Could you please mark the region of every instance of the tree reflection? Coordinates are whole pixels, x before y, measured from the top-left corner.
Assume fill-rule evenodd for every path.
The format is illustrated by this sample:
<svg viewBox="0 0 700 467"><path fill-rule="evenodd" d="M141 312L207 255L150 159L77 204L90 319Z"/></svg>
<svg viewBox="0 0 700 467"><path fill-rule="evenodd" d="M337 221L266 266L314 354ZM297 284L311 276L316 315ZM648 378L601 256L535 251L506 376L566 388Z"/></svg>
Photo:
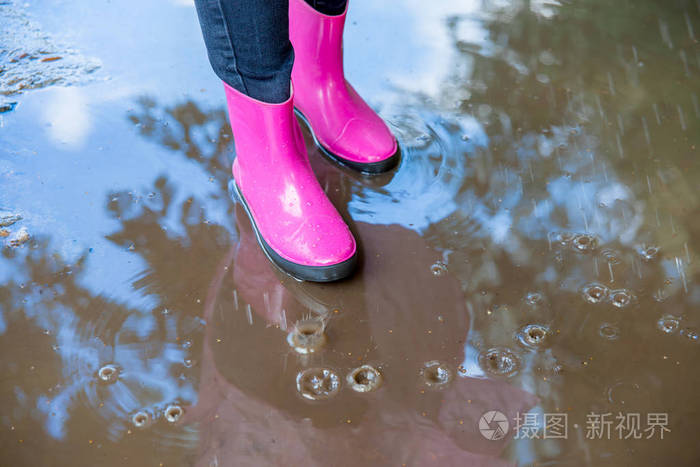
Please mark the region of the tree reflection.
<svg viewBox="0 0 700 467"><path fill-rule="evenodd" d="M14 408L8 423L59 450L63 439L84 441L103 434L103 447L117 464L124 446L182 464L181 453L199 451L190 464L233 458L242 451L253 461L331 459L339 448L348 455L388 433L387 451L369 452L368 457L420 445L415 457L439 450L443 464L478 451L458 426L467 389L482 395L479 410L494 400L482 394L512 394L511 411L526 406L528 399L512 388L465 379L451 392L426 400L392 381L408 382L419 365L437 355L465 365L471 377L487 376L475 357L496 344L513 347L522 360L522 371L511 382L539 395L544 410L566 410L572 423L584 424L587 411L650 410L681 414L698 405L691 391L677 393L670 385L695 387L696 371L680 375L658 356L672 354L683 370L689 363L680 335L664 336L653 327L660 316L671 312L692 328L697 301L695 264L687 265L697 249L697 164L688 163L698 143L694 46L684 31L689 2L621 4L599 1L563 3L545 17L527 1L483 14L491 49L478 50L460 33L460 16L445 22L459 54L440 100L399 109L404 159L397 175L368 181L336 169L310 151L322 184L364 242L365 270L355 280L333 287L297 284L276 274L257 249L244 218L234 225L235 211L226 194L232 154L230 132L223 108L204 110L193 100L168 106L143 97L129 117L144 137L195 163L217 184L218 199L185 195L164 176L145 189L111 193L105 203L106 212L119 226L107 238L146 266L132 282L141 306L123 303L122 298L93 292L83 282L94 259L88 251L69 264L54 254L48 237L37 237L30 247L3 250L3 263L14 272L0 289L0 310L5 329L0 344L7 383L0 384L1 398ZM357 357L386 364L387 385L379 400L344 397L359 426L374 426L348 441L344 418L328 419L342 410L309 410L311 422L300 422L307 411L286 384L301 365L286 347L282 328L306 313L344 311L331 328L339 352L328 358L345 371L355 365ZM141 408L159 415L168 402L185 405L188 421L200 422L201 439L189 423L171 427L161 418L150 431L136 432L128 417ZM591 281L634 292L637 300L625 309L585 301L579 290ZM541 351L518 348L513 337L526 324L542 324L553 331L551 346ZM582 447L572 440L530 446L532 459L579 458ZM95 374L105 362L117 365L122 373L114 385L99 384ZM568 233L594 235L599 248L582 251L566 240ZM639 463L654 450L670 454L676 444L635 446ZM620 446L600 441L589 445L620 459ZM211 222L205 213L213 207L230 216L230 222ZM660 254L648 261L637 250L643 245L660 247ZM616 328L620 339L608 342L599 332L604 324ZM431 268L437 261L446 266L447 277L432 276ZM246 436L266 448L258 452L247 451ZM251 303L255 322L249 324L242 308ZM174 450L150 451L154 440ZM471 96L454 109L454 95ZM268 434L275 433L279 447L270 448ZM479 412L465 414L470 429ZM617 388L635 387L619 399ZM211 295L213 277L220 281Z"/></svg>

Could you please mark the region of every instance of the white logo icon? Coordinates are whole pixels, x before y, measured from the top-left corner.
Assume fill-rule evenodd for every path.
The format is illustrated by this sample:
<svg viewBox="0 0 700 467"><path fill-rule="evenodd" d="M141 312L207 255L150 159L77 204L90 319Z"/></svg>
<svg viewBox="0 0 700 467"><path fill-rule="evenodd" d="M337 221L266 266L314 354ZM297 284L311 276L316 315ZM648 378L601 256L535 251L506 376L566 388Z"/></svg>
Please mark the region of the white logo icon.
<svg viewBox="0 0 700 467"><path fill-rule="evenodd" d="M499 440L504 438L509 428L509 423L506 415L499 411L494 410L484 413L481 417L478 424L480 432L486 439L493 440Z"/></svg>

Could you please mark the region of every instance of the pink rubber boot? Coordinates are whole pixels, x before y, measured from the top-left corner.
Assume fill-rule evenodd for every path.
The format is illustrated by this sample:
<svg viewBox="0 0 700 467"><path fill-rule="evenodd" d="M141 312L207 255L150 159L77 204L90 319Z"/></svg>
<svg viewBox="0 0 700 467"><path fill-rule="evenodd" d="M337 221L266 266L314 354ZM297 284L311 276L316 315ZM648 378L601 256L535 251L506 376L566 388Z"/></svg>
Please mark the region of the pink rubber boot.
<svg viewBox="0 0 700 467"><path fill-rule="evenodd" d="M344 77L342 42L347 9L342 15L328 16L317 11L303 0L289 0L290 37L295 53L292 78L295 91L294 104L297 113L310 129L316 143L327 156L340 163L366 173L379 173L393 168L399 160L398 144L383 120L366 104Z"/></svg>
<svg viewBox="0 0 700 467"><path fill-rule="evenodd" d="M326 282L341 279L351 274L356 264L356 242L348 227L327 197L312 172L301 132L293 111L292 97L282 104L271 104L252 99L224 83L231 126L233 131L236 153L233 169L233 179L228 188L238 197L252 222L259 243L268 258L285 272L299 279L317 282Z"/></svg>

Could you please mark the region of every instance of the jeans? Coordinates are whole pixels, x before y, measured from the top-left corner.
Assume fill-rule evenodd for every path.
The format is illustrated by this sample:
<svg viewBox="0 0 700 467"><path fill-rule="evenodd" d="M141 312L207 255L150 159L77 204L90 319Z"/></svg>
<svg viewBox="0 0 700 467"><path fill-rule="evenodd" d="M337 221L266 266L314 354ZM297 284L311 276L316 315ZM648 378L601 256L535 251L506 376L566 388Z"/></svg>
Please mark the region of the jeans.
<svg viewBox="0 0 700 467"><path fill-rule="evenodd" d="M195 0L196 7L209 59L214 71L220 79L235 89L255 99L270 103L278 103L286 101L290 96L290 81L294 55L289 37L288 0ZM345 9L347 0L305 0L319 12L329 15L341 14Z"/></svg>

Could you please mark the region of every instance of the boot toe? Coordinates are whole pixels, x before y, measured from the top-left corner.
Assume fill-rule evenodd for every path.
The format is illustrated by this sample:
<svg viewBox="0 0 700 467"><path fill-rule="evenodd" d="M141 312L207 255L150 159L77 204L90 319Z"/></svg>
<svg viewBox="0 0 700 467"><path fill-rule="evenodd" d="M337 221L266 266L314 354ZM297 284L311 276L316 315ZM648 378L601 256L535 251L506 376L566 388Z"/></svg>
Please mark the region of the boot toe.
<svg viewBox="0 0 700 467"><path fill-rule="evenodd" d="M314 267L335 265L351 259L356 254L356 244L353 236L349 229L340 217L321 215L307 217L293 234L284 238L277 238L272 246L283 258L298 265Z"/></svg>
<svg viewBox="0 0 700 467"><path fill-rule="evenodd" d="M377 118L378 121L371 121L366 119L354 118L349 120L329 149L333 152L346 159L355 162L368 164L381 162L393 156L397 149L397 142L383 121Z"/></svg>

